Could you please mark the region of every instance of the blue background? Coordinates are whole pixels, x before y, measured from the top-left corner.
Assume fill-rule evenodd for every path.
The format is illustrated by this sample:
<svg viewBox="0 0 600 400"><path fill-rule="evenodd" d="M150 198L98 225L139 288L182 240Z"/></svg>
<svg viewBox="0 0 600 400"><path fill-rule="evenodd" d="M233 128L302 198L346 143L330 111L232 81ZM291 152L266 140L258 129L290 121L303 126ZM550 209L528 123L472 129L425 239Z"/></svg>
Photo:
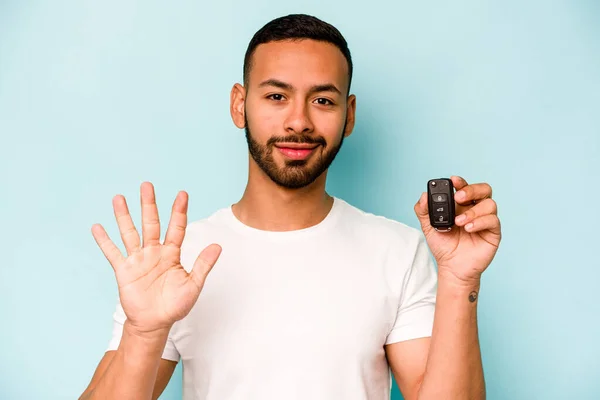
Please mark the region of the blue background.
<svg viewBox="0 0 600 400"><path fill-rule="evenodd" d="M114 239L119 237L110 201L117 192L127 196L137 227L139 223L139 185L146 179L155 184L161 217L166 220L178 189L190 193L190 220L202 218L240 198L247 177L247 149L242 130L235 128L229 116L229 90L241 78L243 55L252 34L272 18L295 12L311 13L338 27L348 40L356 66L352 92L357 95L357 126L331 168L327 190L363 209L418 226L412 209L429 178L462 175L471 183L488 181L493 187L503 227L503 241L494 262L484 274L479 307L480 337L489 399L600 399L600 310L597 297L600 274L598 250L600 142L600 3L596 1L527 1L384 2L374 0L349 3L345 0L292 2L262 0L205 2L195 1L0 1L0 132L1 136L0 393L2 399L75 399L87 385L109 339L117 291L113 272L89 232L93 223L102 223ZM162 399L181 398L180 364ZM394 387L394 399L402 398Z"/></svg>

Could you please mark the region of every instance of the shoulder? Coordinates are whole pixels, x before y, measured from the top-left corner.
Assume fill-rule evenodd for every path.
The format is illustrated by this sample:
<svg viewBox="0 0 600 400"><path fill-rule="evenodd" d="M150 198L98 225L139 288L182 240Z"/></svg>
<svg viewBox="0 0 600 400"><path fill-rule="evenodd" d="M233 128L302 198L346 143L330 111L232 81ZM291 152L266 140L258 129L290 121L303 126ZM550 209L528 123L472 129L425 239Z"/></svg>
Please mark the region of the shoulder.
<svg viewBox="0 0 600 400"><path fill-rule="evenodd" d="M226 209L222 208L215 211L211 214L206 217L189 222L186 228L186 235L194 235L201 234L209 230L213 230L218 229L221 224L219 222L222 218Z"/></svg>
<svg viewBox="0 0 600 400"><path fill-rule="evenodd" d="M403 247L411 247L416 245L423 236L422 231L403 222L381 215L366 211L355 206L344 200L340 199L344 215L343 221L350 227L362 236L367 236L385 242L392 243L396 246Z"/></svg>

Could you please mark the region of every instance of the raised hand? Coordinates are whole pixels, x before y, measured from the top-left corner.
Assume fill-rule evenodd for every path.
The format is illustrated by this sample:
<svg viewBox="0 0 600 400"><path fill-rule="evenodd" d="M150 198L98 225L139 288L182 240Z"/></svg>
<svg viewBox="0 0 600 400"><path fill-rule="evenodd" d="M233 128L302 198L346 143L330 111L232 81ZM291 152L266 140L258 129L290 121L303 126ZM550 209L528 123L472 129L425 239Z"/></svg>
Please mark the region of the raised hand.
<svg viewBox="0 0 600 400"><path fill-rule="evenodd" d="M209 245L199 254L189 274L180 263L181 246L184 239L187 220L188 194L183 191L179 192L173 204L171 217L163 244L160 243L160 224L153 185L148 181L141 184L142 229L143 243L140 243L140 237L134 225L125 199L121 194L113 197L113 206L120 233L128 255L124 257L116 245L111 241L101 224L92 225L92 235L113 268L117 279L120 301L131 327L143 334L169 328L177 321L185 317L198 299L206 278L221 253L221 247L216 244Z"/></svg>

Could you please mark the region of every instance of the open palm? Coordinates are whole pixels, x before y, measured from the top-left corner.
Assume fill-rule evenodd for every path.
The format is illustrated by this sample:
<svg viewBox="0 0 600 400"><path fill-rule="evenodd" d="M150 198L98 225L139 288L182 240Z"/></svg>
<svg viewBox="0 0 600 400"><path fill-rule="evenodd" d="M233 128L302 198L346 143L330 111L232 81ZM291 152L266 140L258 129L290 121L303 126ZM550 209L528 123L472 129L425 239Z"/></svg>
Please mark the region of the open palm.
<svg viewBox="0 0 600 400"><path fill-rule="evenodd" d="M97 243L115 271L121 304L131 325L142 332L147 332L171 327L173 323L185 317L198 299L206 278L220 255L221 247L216 244L212 244L204 249L197 258L191 271L187 272L180 263L181 246L185 235L188 199L187 192L179 192L173 204L171 217L163 245L160 241L160 225L153 186L149 181L141 184L142 232L143 242L140 246L140 237L134 225L124 197L120 195L113 197L113 208L121 236L128 255L124 257L99 223L92 226L92 233Z"/></svg>

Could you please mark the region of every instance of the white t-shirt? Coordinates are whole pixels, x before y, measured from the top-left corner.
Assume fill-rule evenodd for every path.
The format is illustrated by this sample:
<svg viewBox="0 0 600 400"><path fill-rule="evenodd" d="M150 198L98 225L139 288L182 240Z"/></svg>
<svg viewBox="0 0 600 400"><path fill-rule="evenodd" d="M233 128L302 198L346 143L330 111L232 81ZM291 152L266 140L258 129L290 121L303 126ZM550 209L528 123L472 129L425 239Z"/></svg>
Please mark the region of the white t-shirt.
<svg viewBox="0 0 600 400"><path fill-rule="evenodd" d="M201 250L211 243L219 243L223 249L220 257L207 278L199 299L186 317L173 325L162 358L183 362L183 400L190 400L338 400L382 400L391 398L391 374L383 345L431 335L436 297L437 271L421 231L390 219L365 212L334 196L333 208L319 224L304 229L282 232L263 231L247 226L236 218L229 207L220 209L209 217L189 224L182 248L182 266L189 271ZM112 338L107 350L117 350L126 316L117 302Z"/></svg>

